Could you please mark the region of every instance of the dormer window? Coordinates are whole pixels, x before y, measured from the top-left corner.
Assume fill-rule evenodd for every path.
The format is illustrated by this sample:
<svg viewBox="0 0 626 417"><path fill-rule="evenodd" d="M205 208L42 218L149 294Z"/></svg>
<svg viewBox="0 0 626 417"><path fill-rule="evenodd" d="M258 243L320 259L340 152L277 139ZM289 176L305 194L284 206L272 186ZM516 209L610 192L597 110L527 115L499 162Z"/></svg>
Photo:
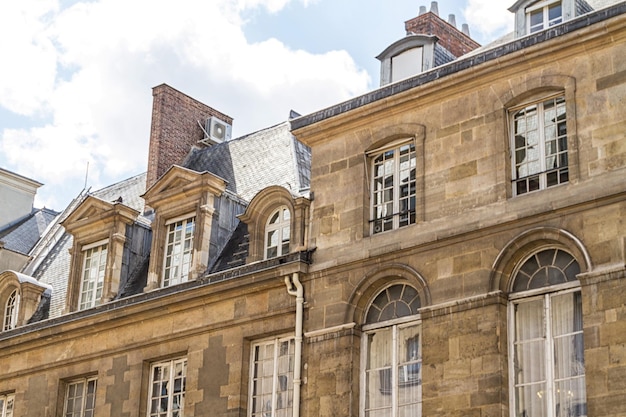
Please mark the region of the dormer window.
<svg viewBox="0 0 626 417"><path fill-rule="evenodd" d="M108 247L107 241L101 241L90 245L83 247L83 268L79 301L79 310L81 310L99 305L101 301L104 284Z"/></svg>
<svg viewBox="0 0 626 417"><path fill-rule="evenodd" d="M214 261L222 248L218 239L219 234L227 231L232 219L233 223L238 207L229 205L226 181L208 172L199 172L173 165L158 181L149 188L143 196L147 206L153 210L151 253L145 292L194 280L207 271L209 264Z"/></svg>
<svg viewBox="0 0 626 417"><path fill-rule="evenodd" d="M526 9L528 23L529 33L533 33L561 23L563 20L562 6L561 1L548 0L540 2L531 6Z"/></svg>
<svg viewBox="0 0 626 417"><path fill-rule="evenodd" d="M163 281L164 287L181 283L187 281L192 263L194 230L195 226L195 216L180 219L170 220L167 225L167 241L165 253Z"/></svg>
<svg viewBox="0 0 626 417"><path fill-rule="evenodd" d="M277 257L289 253L291 215L289 210L286 206L282 206L269 217L266 228L266 246L265 255L266 259Z"/></svg>
<svg viewBox="0 0 626 417"><path fill-rule="evenodd" d="M4 312L4 317L2 331L5 331L13 329L17 326L19 306L20 297L17 289L15 289L10 294L5 305Z"/></svg>
<svg viewBox="0 0 626 417"><path fill-rule="evenodd" d="M94 196L90 195L76 207L61 224L73 238L69 278L66 300L66 312L88 309L114 299L118 295L120 282L130 266L125 254L125 248L128 230L132 227L138 215L138 211L119 202L108 202Z"/></svg>

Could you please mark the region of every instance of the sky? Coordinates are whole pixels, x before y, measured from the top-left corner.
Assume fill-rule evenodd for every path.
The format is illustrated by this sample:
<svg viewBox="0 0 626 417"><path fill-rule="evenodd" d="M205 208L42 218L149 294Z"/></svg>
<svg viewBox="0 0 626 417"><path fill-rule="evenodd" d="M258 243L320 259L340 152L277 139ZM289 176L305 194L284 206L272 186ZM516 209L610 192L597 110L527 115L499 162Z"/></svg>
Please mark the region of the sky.
<svg viewBox="0 0 626 417"><path fill-rule="evenodd" d="M404 22L418 15L420 5L431 9L431 0L106 0L12 0L0 1L0 167L43 183L36 196L35 206L61 210L86 187L94 190L146 171L153 87L165 83L233 118L233 138L285 121L292 109L304 115L376 89L379 85L379 61L374 58L390 44L405 36ZM513 14L507 10L514 0L438 0L439 15L446 20L453 13L458 27L467 22L472 38L484 45L513 30Z"/></svg>

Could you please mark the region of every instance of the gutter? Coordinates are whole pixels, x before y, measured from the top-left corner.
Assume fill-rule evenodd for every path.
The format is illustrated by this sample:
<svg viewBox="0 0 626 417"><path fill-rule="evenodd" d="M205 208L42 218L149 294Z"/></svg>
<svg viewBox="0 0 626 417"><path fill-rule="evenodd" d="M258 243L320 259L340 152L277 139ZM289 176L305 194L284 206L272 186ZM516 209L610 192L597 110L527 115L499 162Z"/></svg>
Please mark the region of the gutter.
<svg viewBox="0 0 626 417"><path fill-rule="evenodd" d="M296 297L296 314L295 337L294 371L293 384L293 417L299 417L300 413L301 387L302 382L301 378L302 356L303 330L303 306L304 304L303 287L299 279L299 274L296 272L290 276L286 276L284 280L287 287L288 294Z"/></svg>

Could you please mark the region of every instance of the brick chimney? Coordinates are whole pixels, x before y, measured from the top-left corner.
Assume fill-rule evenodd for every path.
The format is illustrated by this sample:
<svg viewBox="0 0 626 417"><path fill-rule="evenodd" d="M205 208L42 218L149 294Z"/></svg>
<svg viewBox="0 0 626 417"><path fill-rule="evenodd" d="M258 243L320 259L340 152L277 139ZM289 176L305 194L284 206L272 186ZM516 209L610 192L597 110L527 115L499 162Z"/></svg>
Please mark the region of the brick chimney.
<svg viewBox="0 0 626 417"><path fill-rule="evenodd" d="M152 186L173 164L181 164L190 151L195 146L205 146L198 142L204 138L204 132L201 127L209 117L213 116L227 123L232 125L232 118L196 100L165 84L162 84L153 88L153 103L146 188Z"/></svg>
<svg viewBox="0 0 626 417"><path fill-rule="evenodd" d="M479 47L479 44L469 37L469 27L467 30L467 35L464 31L460 31L455 27L456 21L452 18L450 23L445 21L438 16L438 8L436 2L432 2L431 7L431 11L422 13L420 7L420 14L416 17L405 22L406 33L410 33L424 35L433 35L438 37L438 44L444 47L456 57L459 57Z"/></svg>

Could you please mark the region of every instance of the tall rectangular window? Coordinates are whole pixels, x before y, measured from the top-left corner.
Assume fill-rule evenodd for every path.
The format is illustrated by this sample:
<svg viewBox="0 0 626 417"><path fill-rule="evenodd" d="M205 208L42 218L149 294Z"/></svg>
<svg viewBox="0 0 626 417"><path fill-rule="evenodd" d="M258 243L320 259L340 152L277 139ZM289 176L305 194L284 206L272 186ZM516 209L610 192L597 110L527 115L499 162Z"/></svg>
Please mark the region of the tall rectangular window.
<svg viewBox="0 0 626 417"><path fill-rule="evenodd" d="M165 254L163 285L165 287L188 281L190 270L192 265L193 243L195 224L195 217L191 217L186 219L172 222L167 225L167 236Z"/></svg>
<svg viewBox="0 0 626 417"><path fill-rule="evenodd" d="M587 415L586 404L581 292L577 291L563 291L513 301L512 308L513 339L511 350L513 360L510 366L511 377L514 389L514 416L537 416L554 417L563 416L582 417Z"/></svg>
<svg viewBox="0 0 626 417"><path fill-rule="evenodd" d="M108 248L108 244L100 244L83 250L83 264L79 303L79 310L93 307L100 304L104 283Z"/></svg>
<svg viewBox="0 0 626 417"><path fill-rule="evenodd" d="M13 417L14 405L14 394L8 394L4 395L0 395L0 417Z"/></svg>
<svg viewBox="0 0 626 417"><path fill-rule="evenodd" d="M17 325L18 318L20 297L17 289L15 289L9 296L5 305L4 312L4 318L3 322L2 331L14 329Z"/></svg>
<svg viewBox="0 0 626 417"><path fill-rule="evenodd" d="M283 339L276 339L255 344L252 348L251 369L250 410L250 417L287 417L292 415L294 358L294 338L285 338Z"/></svg>
<svg viewBox="0 0 626 417"><path fill-rule="evenodd" d="M414 142L410 141L397 146L387 148L370 153L372 164L371 193L371 213L372 233L374 234L406 226L416 222L416 154Z"/></svg>
<svg viewBox="0 0 626 417"><path fill-rule="evenodd" d="M367 332L365 343L364 388L364 417L421 417L421 402L422 392L421 367L420 325L411 325L392 325Z"/></svg>
<svg viewBox="0 0 626 417"><path fill-rule="evenodd" d="M562 6L560 1L548 0L539 3L531 7L526 10L528 23L529 33L533 33L542 30L560 23L563 21L562 12Z"/></svg>
<svg viewBox="0 0 626 417"><path fill-rule="evenodd" d="M95 403L97 379L95 378L82 378L67 383L66 388L63 416L66 417L93 417L95 412Z"/></svg>
<svg viewBox="0 0 626 417"><path fill-rule="evenodd" d="M515 196L565 183L569 181L568 160L568 152L565 99L562 95L537 102L511 112L511 132L513 191Z"/></svg>
<svg viewBox="0 0 626 417"><path fill-rule="evenodd" d="M148 408L148 417L184 417L184 402L186 383L187 361L186 357L172 360L156 363L151 366L150 387L150 392Z"/></svg>

